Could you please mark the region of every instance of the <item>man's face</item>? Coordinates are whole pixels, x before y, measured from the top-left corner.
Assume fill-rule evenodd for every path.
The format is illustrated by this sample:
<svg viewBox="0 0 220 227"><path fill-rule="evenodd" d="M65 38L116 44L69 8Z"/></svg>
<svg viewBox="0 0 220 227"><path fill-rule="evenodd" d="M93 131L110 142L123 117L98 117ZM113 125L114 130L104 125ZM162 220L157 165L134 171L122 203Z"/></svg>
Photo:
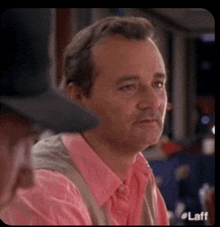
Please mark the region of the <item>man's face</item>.
<svg viewBox="0 0 220 227"><path fill-rule="evenodd" d="M101 41L92 48L92 53L98 74L93 85L90 98L83 97L82 104L102 118L102 124L92 131L96 136L111 144L121 148L122 147L137 150L141 150L157 142L162 133L167 103L167 96L165 88L166 76L164 63L161 55L157 47L151 39L144 41L131 41L126 39L119 35L115 35Z"/></svg>
<svg viewBox="0 0 220 227"><path fill-rule="evenodd" d="M31 162L30 151L34 141L33 136L32 126L31 122L13 112L8 112L0 115L0 208L13 198L18 188L28 188L32 186L34 182L33 175L33 171Z"/></svg>

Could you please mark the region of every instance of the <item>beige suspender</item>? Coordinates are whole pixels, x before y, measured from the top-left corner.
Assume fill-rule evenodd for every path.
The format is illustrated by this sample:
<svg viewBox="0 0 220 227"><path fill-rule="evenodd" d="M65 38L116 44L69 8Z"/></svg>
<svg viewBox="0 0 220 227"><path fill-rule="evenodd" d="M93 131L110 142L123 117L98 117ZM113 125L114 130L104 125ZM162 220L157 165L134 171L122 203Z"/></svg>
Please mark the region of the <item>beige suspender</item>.
<svg viewBox="0 0 220 227"><path fill-rule="evenodd" d="M141 225L156 225L156 217L155 210L156 212L155 205L155 195L153 195L154 191L153 193L152 183L151 179L149 179L146 190L146 192L143 203L143 208L141 218Z"/></svg>

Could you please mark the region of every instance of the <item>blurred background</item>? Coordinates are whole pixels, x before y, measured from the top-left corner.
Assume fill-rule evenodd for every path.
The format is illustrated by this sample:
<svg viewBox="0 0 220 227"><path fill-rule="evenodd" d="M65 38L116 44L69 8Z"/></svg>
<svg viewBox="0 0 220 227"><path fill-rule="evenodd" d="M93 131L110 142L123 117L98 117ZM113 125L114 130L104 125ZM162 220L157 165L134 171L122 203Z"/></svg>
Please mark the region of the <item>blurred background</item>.
<svg viewBox="0 0 220 227"><path fill-rule="evenodd" d="M216 62L217 56L215 44L215 23L213 15L207 10L202 8L58 8L51 9L53 29L51 33L50 52L54 60L51 70L51 83L57 88L61 80L62 72L62 58L63 50L70 41L72 36L85 27L107 16L117 15L118 16L139 16L148 18L155 27L155 38L163 56L167 69L169 79L167 85L168 97L170 104L166 119L164 132L158 144L147 149L143 153L149 162L156 178L157 183L163 195L169 211L170 221L172 225L214 225L215 217L215 109L215 104L216 88L219 81L216 71ZM208 212L208 220L193 220L183 219L182 213L186 212L191 212L192 219L197 214L201 214L202 211Z"/></svg>

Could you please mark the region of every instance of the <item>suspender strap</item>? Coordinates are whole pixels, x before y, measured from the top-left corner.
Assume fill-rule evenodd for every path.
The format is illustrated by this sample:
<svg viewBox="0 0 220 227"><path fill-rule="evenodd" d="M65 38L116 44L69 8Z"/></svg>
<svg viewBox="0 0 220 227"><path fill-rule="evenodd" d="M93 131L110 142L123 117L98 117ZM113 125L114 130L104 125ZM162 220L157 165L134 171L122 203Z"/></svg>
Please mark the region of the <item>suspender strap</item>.
<svg viewBox="0 0 220 227"><path fill-rule="evenodd" d="M150 178L147 184L146 191L143 203L143 208L141 218L141 225L156 225L156 215L155 213L156 209L155 205L156 205L155 201L155 197L152 185L152 182Z"/></svg>

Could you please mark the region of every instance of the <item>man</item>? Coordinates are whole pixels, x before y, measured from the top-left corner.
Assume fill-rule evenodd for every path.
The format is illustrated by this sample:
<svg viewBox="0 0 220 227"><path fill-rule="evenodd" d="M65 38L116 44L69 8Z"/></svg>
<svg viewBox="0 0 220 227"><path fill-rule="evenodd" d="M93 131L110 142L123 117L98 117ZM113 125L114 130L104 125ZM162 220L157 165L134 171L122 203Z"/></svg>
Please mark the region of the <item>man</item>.
<svg viewBox="0 0 220 227"><path fill-rule="evenodd" d="M157 187L151 170L146 160L141 153L145 148L157 142L162 133L167 103L167 96L165 87L166 75L163 59L157 47L152 39L153 33L152 25L145 18L125 17L107 17L79 32L66 49L64 67L64 84L68 96L102 118L102 123L95 129L79 134L64 134L45 139L33 147L34 164L37 169L36 176L38 183L34 189L21 192L17 201L9 208L0 215L2 219L6 224L38 225L139 225L168 225L168 219L166 207L162 197Z"/></svg>
<svg viewBox="0 0 220 227"><path fill-rule="evenodd" d="M54 132L71 131L82 131L88 129L97 124L97 118L90 114L85 110L72 102L49 86L46 76L49 65L48 47L47 47L50 29L50 10L46 9L10 9L1 13L0 36L0 140L0 209L2 208L14 198L19 188L28 188L34 185L34 180L33 169L31 162L31 148L37 135L40 133L43 128L50 127Z"/></svg>

